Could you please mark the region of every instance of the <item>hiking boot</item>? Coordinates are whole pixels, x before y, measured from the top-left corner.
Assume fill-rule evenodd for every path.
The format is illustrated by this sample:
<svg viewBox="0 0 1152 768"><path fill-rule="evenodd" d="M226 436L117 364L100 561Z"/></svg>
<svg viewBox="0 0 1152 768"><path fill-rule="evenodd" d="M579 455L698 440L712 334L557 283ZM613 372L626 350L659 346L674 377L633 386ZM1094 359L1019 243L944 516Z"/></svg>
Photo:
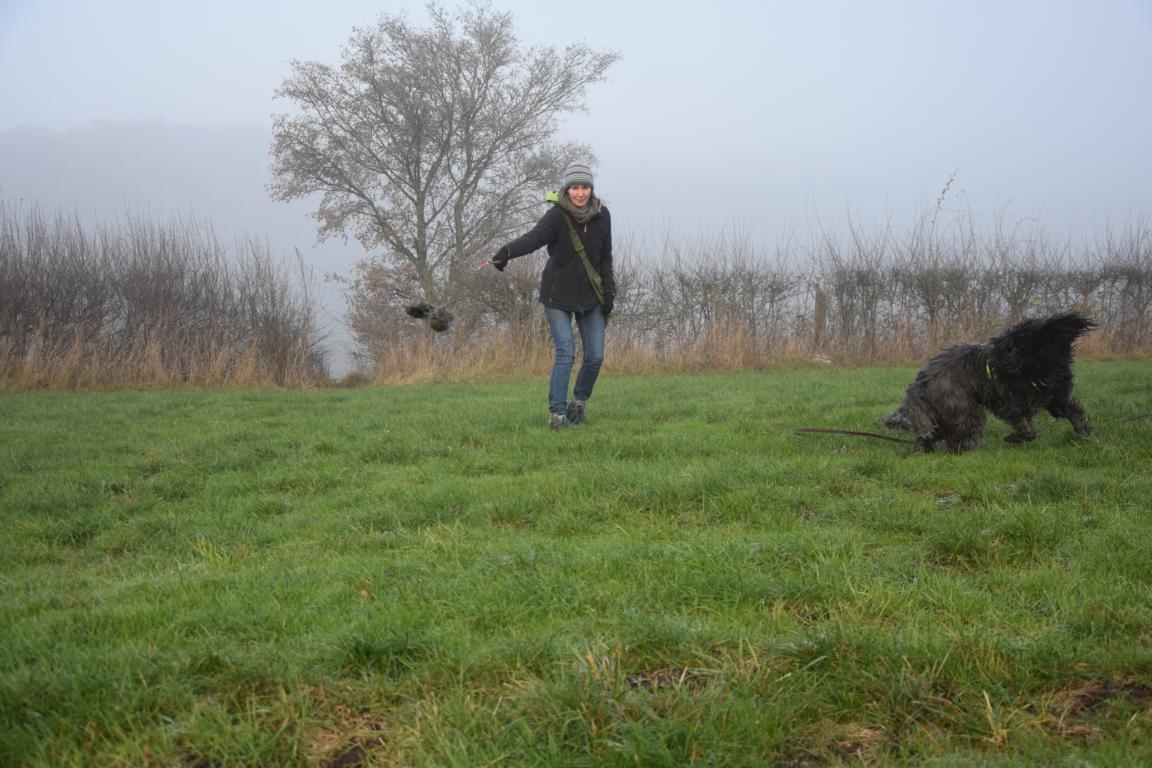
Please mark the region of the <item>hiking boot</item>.
<svg viewBox="0 0 1152 768"><path fill-rule="evenodd" d="M557 431L565 429L572 425L565 414L551 413L549 419L549 425L550 429Z"/></svg>
<svg viewBox="0 0 1152 768"><path fill-rule="evenodd" d="M573 400L567 404L567 418L570 424L574 426L581 425L586 423L585 407L586 403L582 400Z"/></svg>

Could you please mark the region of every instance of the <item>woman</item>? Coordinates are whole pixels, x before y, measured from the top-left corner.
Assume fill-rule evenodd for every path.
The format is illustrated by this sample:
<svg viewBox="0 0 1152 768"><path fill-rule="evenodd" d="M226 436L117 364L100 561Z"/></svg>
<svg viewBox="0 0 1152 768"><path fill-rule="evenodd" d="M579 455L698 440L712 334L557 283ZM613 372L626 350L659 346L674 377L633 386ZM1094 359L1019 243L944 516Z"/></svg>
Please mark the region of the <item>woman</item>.
<svg viewBox="0 0 1152 768"><path fill-rule="evenodd" d="M613 310L616 287L613 273L611 223L609 211L594 194L593 174L586 163L570 163L564 171L558 201L546 212L531 230L500 248L489 262L501 272L510 261L547 245L548 259L541 276L539 300L544 307L555 351L549 389L549 426L557 431L586 421L586 402L591 397L604 357L606 320ZM575 341L573 321L580 334L583 358L569 402L568 389L575 358Z"/></svg>

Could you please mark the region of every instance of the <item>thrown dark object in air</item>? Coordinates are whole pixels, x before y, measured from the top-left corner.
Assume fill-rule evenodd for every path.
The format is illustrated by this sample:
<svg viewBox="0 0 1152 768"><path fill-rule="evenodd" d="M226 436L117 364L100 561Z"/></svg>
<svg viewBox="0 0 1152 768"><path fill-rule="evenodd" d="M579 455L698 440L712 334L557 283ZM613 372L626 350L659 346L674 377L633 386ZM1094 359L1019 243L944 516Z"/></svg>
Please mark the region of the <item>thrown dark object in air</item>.
<svg viewBox="0 0 1152 768"><path fill-rule="evenodd" d="M1073 397L1072 353L1077 339L1097 325L1092 319L1071 310L1044 318L1024 320L981 344L959 343L944 348L928 361L908 387L900 407L882 421L885 427L901 429L916 435L918 448L929 453L939 442L956 454L974 447L983 437L987 410L1012 427L1012 432L1004 438L1007 443L1024 443L1037 437L1032 418L1044 409L1054 417L1068 419L1079 438L1092 434L1082 404Z"/></svg>
<svg viewBox="0 0 1152 768"><path fill-rule="evenodd" d="M453 320L453 315L445 306L432 304L424 302L408 306L404 309L408 315L415 318L424 320L430 329L436 332L443 332L449 329Z"/></svg>

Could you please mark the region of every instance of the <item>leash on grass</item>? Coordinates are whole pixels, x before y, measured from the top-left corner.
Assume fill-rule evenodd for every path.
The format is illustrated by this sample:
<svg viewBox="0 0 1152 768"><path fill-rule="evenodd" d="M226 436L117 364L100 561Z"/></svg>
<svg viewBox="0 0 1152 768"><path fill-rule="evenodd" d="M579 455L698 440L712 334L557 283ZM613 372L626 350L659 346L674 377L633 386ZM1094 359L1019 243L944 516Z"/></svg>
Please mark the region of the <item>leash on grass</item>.
<svg viewBox="0 0 1152 768"><path fill-rule="evenodd" d="M836 434L874 438L893 442L916 445L918 441L872 432L827 428L798 428L793 431L797 434L809 434L813 433L828 434ZM1143 412L1123 418L1122 422L1132 422L1145 419L1152 418L1152 412Z"/></svg>
<svg viewBox="0 0 1152 768"><path fill-rule="evenodd" d="M879 433L839 429L821 428L797 428L794 432L798 434L805 433L838 434L853 436L869 437L894 442L906 444L917 444L915 440L896 437Z"/></svg>

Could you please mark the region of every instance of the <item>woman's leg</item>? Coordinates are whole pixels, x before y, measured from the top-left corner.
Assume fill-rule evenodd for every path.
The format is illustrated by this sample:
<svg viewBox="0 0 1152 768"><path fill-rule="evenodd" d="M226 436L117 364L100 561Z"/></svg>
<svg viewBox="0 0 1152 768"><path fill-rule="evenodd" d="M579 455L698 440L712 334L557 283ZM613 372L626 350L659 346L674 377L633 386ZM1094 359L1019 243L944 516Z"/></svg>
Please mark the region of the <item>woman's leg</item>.
<svg viewBox="0 0 1152 768"><path fill-rule="evenodd" d="M602 309L598 306L592 310L575 315L581 337L582 349L582 363L577 376L572 399L582 402L590 398L604 359L605 349L606 324Z"/></svg>
<svg viewBox="0 0 1152 768"><path fill-rule="evenodd" d="M562 310L545 308L546 317L554 345L554 363L551 374L549 389L549 411L553 414L567 414L567 394L575 357L575 338L572 326L572 313Z"/></svg>

